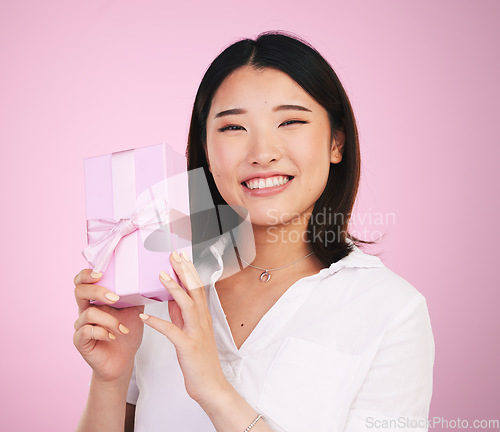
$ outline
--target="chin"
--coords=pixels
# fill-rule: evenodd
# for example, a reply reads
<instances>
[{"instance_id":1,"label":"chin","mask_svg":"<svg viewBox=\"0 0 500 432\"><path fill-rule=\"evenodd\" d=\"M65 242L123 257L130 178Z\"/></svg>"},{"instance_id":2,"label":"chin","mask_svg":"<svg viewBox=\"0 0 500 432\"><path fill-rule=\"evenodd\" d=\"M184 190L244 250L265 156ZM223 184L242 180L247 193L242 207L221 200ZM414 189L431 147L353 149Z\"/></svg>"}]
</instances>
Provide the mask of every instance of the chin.
<instances>
[{"instance_id":1,"label":"chin","mask_svg":"<svg viewBox=\"0 0 500 432\"><path fill-rule=\"evenodd\" d=\"M298 216L298 214L293 214L288 211L281 211L277 209L268 209L262 210L258 209L260 210L254 212L250 210L250 220L253 225L261 226L265 227L269 227L291 223L292 220Z\"/></svg>"}]
</instances>

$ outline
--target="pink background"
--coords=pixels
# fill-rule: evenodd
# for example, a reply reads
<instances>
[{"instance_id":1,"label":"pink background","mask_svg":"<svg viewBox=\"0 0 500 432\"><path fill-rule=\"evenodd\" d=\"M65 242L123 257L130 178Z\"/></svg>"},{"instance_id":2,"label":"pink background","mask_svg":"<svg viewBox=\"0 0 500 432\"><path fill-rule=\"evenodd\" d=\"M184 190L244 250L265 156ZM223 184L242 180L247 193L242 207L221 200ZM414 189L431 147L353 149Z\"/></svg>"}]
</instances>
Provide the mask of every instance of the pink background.
<instances>
[{"instance_id":1,"label":"pink background","mask_svg":"<svg viewBox=\"0 0 500 432\"><path fill-rule=\"evenodd\" d=\"M436 344L435 385L430 415L450 419L489 419L498 416L500 346L498 261L499 223L498 183L493 176L499 157L500 37L497 25L500 14L499 1L387 1L294 1L202 2L140 1L2 0L0 4L0 122L2 202L2 260L1 405L0 430L24 430L73 431L86 400L90 370L72 345L73 323L77 316L73 295L73 278L86 264L80 252L86 245L83 158L166 141L183 151L196 89L210 61L228 44L273 28L291 31L307 39L329 60L346 87L359 122L363 161L363 177L357 210L370 235L383 230L387 237L376 249L387 266L413 284L427 298ZM381 224L377 214L389 219Z\"/></svg>"}]
</instances>

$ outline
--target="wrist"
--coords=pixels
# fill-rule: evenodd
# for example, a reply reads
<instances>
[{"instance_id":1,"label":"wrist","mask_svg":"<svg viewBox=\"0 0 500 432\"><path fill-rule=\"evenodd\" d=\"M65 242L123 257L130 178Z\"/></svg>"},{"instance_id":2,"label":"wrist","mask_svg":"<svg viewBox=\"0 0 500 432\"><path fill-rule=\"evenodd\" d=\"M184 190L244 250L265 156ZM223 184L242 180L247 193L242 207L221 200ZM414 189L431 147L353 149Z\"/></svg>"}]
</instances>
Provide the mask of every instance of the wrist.
<instances>
[{"instance_id":1,"label":"wrist","mask_svg":"<svg viewBox=\"0 0 500 432\"><path fill-rule=\"evenodd\" d=\"M130 377L128 373L117 379L111 380L103 379L93 371L87 403L77 428L77 432L102 430L109 431L124 431L126 407L126 399Z\"/></svg>"},{"instance_id":2,"label":"wrist","mask_svg":"<svg viewBox=\"0 0 500 432\"><path fill-rule=\"evenodd\" d=\"M202 408L209 416L221 414L224 411L228 411L234 403L236 398L241 397L230 383L225 379L219 385L217 389L210 392L210 396L206 400L198 402Z\"/></svg>"},{"instance_id":3,"label":"wrist","mask_svg":"<svg viewBox=\"0 0 500 432\"><path fill-rule=\"evenodd\" d=\"M214 393L214 397L201 406L209 417L218 432L222 432L239 430L243 431L251 425L252 431L271 432L271 430L260 417L258 412L235 390L230 383L226 381L227 385L223 386L219 391Z\"/></svg>"},{"instance_id":4,"label":"wrist","mask_svg":"<svg viewBox=\"0 0 500 432\"><path fill-rule=\"evenodd\" d=\"M133 369L133 367L118 376L118 377L110 379L106 377L100 375L94 372L92 374L91 382L91 386L97 386L100 388L105 388L110 390L119 391L127 391L130 381Z\"/></svg>"}]
</instances>

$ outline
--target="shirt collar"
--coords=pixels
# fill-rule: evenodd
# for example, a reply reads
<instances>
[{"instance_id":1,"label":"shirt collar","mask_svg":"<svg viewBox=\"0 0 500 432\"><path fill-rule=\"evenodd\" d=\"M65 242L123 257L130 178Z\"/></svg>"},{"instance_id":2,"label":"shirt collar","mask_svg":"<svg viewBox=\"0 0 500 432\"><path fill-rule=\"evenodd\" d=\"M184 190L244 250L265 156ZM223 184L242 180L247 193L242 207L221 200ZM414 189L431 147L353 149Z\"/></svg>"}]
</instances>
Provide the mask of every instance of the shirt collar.
<instances>
[{"instance_id":1,"label":"shirt collar","mask_svg":"<svg viewBox=\"0 0 500 432\"><path fill-rule=\"evenodd\" d=\"M333 273L343 268L375 268L384 267L384 265L379 257L369 254L363 251L357 246L354 243L351 239L347 239L347 243L353 247L352 251L345 257L335 263L332 263L329 268L330 272Z\"/></svg>"},{"instance_id":2,"label":"shirt collar","mask_svg":"<svg viewBox=\"0 0 500 432\"><path fill-rule=\"evenodd\" d=\"M202 281L206 284L215 283L222 273L223 267L223 262L222 257L227 246L232 241L228 233L222 235L210 246L204 249L200 256L200 261L197 265ZM364 252L348 238L346 242L352 246L352 250L347 256L332 264L328 267L320 270L319 275L326 276L335 273L344 268L380 268L385 266L379 257Z\"/></svg>"}]
</instances>

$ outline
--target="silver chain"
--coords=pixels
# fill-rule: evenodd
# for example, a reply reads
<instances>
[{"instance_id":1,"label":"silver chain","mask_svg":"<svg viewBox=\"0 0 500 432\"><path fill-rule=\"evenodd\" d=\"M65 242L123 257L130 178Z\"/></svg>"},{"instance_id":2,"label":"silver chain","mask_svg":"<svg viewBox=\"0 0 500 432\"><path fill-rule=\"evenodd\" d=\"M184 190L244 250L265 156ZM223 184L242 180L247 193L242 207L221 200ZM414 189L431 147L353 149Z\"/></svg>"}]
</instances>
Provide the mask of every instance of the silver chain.
<instances>
[{"instance_id":1,"label":"silver chain","mask_svg":"<svg viewBox=\"0 0 500 432\"><path fill-rule=\"evenodd\" d=\"M277 268L269 269L263 268L256 266L253 265L244 260L238 253L236 253L239 259L244 263L250 267L260 270L264 270L263 271L260 276L260 278L261 282L266 283L271 279L271 274L270 276L269 272L279 270L292 265L312 255L315 252L311 252L305 256L298 259L286 265Z\"/></svg>"}]
</instances>

